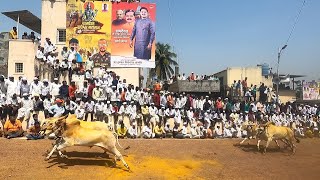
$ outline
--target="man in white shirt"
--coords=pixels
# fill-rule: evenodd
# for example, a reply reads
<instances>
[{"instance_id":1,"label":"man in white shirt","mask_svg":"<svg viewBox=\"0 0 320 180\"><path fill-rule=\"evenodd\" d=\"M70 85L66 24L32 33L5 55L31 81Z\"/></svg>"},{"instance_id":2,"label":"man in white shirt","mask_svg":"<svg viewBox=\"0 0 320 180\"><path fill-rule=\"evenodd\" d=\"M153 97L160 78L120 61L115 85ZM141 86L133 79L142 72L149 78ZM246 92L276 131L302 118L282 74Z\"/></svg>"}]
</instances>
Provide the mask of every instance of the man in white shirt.
<instances>
[{"instance_id":1,"label":"man in white shirt","mask_svg":"<svg viewBox=\"0 0 320 180\"><path fill-rule=\"evenodd\" d=\"M112 105L110 101L106 101L108 102L104 105L103 109L103 113L105 117L104 120L107 124L111 123L111 119L112 121L111 117L113 116L114 111Z\"/></svg>"},{"instance_id":2,"label":"man in white shirt","mask_svg":"<svg viewBox=\"0 0 320 180\"><path fill-rule=\"evenodd\" d=\"M15 93L17 93L18 89L18 83L14 81L14 77L12 76L7 77L10 78L6 81L5 85L6 83L7 91L7 99L11 97L13 97L11 96Z\"/></svg>"},{"instance_id":3,"label":"man in white shirt","mask_svg":"<svg viewBox=\"0 0 320 180\"><path fill-rule=\"evenodd\" d=\"M137 109L135 103L134 105L134 101L131 101L130 105L128 107L129 119L131 123L135 122L137 113Z\"/></svg>"},{"instance_id":4,"label":"man in white shirt","mask_svg":"<svg viewBox=\"0 0 320 180\"><path fill-rule=\"evenodd\" d=\"M41 94L41 99L43 99L44 101L44 99L51 91L51 85L50 87L49 83L47 79L44 79L42 84L41 87L41 92L40 96Z\"/></svg>"},{"instance_id":5,"label":"man in white shirt","mask_svg":"<svg viewBox=\"0 0 320 180\"><path fill-rule=\"evenodd\" d=\"M89 101L91 102L86 102L85 105L85 120L86 122L89 114L91 115L91 121L94 121L93 117L94 111L94 105L95 105L94 101Z\"/></svg>"},{"instance_id":6,"label":"man in white shirt","mask_svg":"<svg viewBox=\"0 0 320 180\"><path fill-rule=\"evenodd\" d=\"M103 113L104 103L102 101L98 101L95 105L94 109L95 115L97 119L97 121L101 121L102 123L103 119Z\"/></svg>"},{"instance_id":7,"label":"man in white shirt","mask_svg":"<svg viewBox=\"0 0 320 180\"><path fill-rule=\"evenodd\" d=\"M132 123L132 127L131 125L128 130L128 134L129 138L135 139L135 137L136 139L138 135L137 132L136 123Z\"/></svg>"},{"instance_id":8,"label":"man in white shirt","mask_svg":"<svg viewBox=\"0 0 320 180\"><path fill-rule=\"evenodd\" d=\"M56 99L59 95L59 91L61 86L62 85L58 83L58 78L54 78L54 82L50 84L51 88L49 89L51 90L50 94L52 95L53 99Z\"/></svg>"},{"instance_id":9,"label":"man in white shirt","mask_svg":"<svg viewBox=\"0 0 320 180\"><path fill-rule=\"evenodd\" d=\"M26 93L23 94L23 99L21 99L21 108L19 108L18 113L18 117L24 117L27 123L27 130L29 127L29 121L31 117L31 112L33 109L33 102L31 98L28 97L30 96Z\"/></svg>"},{"instance_id":10,"label":"man in white shirt","mask_svg":"<svg viewBox=\"0 0 320 180\"><path fill-rule=\"evenodd\" d=\"M151 106L149 108L150 121L151 127L152 132L153 130L153 129L157 122L158 124L159 120L158 111L157 107L154 106L154 103L151 103Z\"/></svg>"},{"instance_id":11,"label":"man in white shirt","mask_svg":"<svg viewBox=\"0 0 320 180\"><path fill-rule=\"evenodd\" d=\"M143 127L142 132L142 137L148 139L150 139L152 136L152 131L150 127L150 124L148 123Z\"/></svg>"},{"instance_id":12,"label":"man in white shirt","mask_svg":"<svg viewBox=\"0 0 320 180\"><path fill-rule=\"evenodd\" d=\"M180 126L182 118L181 117L180 111L178 107L176 106L174 110L174 121L175 125L178 125L178 128Z\"/></svg>"},{"instance_id":13,"label":"man in white shirt","mask_svg":"<svg viewBox=\"0 0 320 180\"><path fill-rule=\"evenodd\" d=\"M120 107L118 114L122 116L122 119L124 119L124 116L129 116L129 109L126 102L123 102L121 106Z\"/></svg>"},{"instance_id":14,"label":"man in white shirt","mask_svg":"<svg viewBox=\"0 0 320 180\"><path fill-rule=\"evenodd\" d=\"M34 94L41 94L41 89L42 85L41 81L40 83L37 77L34 77L33 82L31 82L30 87L30 93L33 97Z\"/></svg>"}]
</instances>

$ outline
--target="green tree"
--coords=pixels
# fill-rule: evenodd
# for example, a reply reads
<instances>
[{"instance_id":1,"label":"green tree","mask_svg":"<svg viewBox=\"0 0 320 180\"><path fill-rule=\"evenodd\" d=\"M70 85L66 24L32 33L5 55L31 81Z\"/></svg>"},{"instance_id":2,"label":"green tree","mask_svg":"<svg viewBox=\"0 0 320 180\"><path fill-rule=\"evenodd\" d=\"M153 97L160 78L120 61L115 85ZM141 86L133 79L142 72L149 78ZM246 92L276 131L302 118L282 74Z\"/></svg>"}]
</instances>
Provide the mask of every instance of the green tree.
<instances>
[{"instance_id":1,"label":"green tree","mask_svg":"<svg viewBox=\"0 0 320 180\"><path fill-rule=\"evenodd\" d=\"M171 77L174 73L174 66L178 66L178 64L175 59L176 59L177 55L173 52L171 46L168 44L164 44L159 42L157 43L156 43L155 62L155 69L153 69L153 74L157 75L158 79L162 80L166 80Z\"/></svg>"}]
</instances>

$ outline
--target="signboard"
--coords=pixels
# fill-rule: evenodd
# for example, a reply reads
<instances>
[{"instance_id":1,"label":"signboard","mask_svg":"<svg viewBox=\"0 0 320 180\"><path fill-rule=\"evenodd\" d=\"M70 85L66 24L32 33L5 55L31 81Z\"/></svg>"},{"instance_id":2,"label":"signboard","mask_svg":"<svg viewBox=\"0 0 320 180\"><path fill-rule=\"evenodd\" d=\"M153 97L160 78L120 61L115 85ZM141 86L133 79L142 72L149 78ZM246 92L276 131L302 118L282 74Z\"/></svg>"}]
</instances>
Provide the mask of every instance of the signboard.
<instances>
[{"instance_id":1,"label":"signboard","mask_svg":"<svg viewBox=\"0 0 320 180\"><path fill-rule=\"evenodd\" d=\"M95 67L101 66L110 67L142 67L155 68L155 25L156 5L151 3L129 3L125 2L117 3L112 3L108 1L85 1L69 0L67 3L67 23L66 21L67 44L69 48L75 55L77 62L85 62L90 57L94 62Z\"/></svg>"},{"instance_id":2,"label":"signboard","mask_svg":"<svg viewBox=\"0 0 320 180\"><path fill-rule=\"evenodd\" d=\"M319 92L320 90L320 82L316 82L316 81L309 82L303 81L302 84L303 96L303 100L320 100Z\"/></svg>"}]
</instances>

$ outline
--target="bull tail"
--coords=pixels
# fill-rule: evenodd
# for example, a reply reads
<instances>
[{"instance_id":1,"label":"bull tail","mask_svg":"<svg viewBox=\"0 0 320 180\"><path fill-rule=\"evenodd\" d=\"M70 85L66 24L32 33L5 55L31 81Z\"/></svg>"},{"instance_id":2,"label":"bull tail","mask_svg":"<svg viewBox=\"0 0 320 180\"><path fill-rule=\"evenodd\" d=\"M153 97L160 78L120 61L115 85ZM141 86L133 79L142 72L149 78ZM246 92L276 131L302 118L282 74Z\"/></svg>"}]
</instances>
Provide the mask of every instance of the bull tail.
<instances>
[{"instance_id":1,"label":"bull tail","mask_svg":"<svg viewBox=\"0 0 320 180\"><path fill-rule=\"evenodd\" d=\"M131 147L129 146L125 148L123 148L120 144L118 140L118 136L116 132L112 132L116 139L116 141L119 147L125 150L129 149Z\"/></svg>"}]
</instances>

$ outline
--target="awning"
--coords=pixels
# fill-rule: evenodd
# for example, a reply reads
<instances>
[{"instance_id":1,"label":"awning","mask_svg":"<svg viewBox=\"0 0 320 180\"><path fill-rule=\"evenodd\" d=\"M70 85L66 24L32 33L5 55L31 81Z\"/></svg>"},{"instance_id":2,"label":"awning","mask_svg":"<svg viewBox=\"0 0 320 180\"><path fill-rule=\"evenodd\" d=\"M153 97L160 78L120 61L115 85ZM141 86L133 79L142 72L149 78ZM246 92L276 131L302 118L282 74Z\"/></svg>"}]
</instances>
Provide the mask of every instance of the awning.
<instances>
[{"instance_id":1,"label":"awning","mask_svg":"<svg viewBox=\"0 0 320 180\"><path fill-rule=\"evenodd\" d=\"M19 23L30 29L39 34L41 34L41 20L36 16L29 11L27 10L23 10L19 11L3 12L1 13L8 17L12 19L17 22L19 16Z\"/></svg>"}]
</instances>

